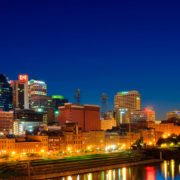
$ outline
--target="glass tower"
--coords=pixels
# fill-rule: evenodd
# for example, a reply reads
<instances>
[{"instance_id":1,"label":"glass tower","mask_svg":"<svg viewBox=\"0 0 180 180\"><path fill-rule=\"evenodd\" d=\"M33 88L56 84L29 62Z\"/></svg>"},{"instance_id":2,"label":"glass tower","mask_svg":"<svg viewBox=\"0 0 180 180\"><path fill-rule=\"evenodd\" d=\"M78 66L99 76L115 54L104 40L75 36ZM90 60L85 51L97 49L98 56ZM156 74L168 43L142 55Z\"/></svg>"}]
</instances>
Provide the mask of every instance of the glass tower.
<instances>
[{"instance_id":1,"label":"glass tower","mask_svg":"<svg viewBox=\"0 0 180 180\"><path fill-rule=\"evenodd\" d=\"M4 74L0 74L0 110L4 111L8 111L12 109L12 88L9 83L6 76Z\"/></svg>"}]
</instances>

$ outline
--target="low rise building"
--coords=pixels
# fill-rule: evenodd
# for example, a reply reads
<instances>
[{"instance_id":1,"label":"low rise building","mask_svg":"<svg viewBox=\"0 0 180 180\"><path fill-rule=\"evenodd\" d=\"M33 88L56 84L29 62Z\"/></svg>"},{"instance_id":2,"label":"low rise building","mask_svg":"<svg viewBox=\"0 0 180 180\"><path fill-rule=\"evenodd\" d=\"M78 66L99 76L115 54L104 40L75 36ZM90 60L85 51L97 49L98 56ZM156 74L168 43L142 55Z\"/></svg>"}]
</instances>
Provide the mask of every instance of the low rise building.
<instances>
[{"instance_id":1,"label":"low rise building","mask_svg":"<svg viewBox=\"0 0 180 180\"><path fill-rule=\"evenodd\" d=\"M14 112L12 111L0 111L0 135L4 135L11 134L13 131L13 126L14 116Z\"/></svg>"},{"instance_id":2,"label":"low rise building","mask_svg":"<svg viewBox=\"0 0 180 180\"><path fill-rule=\"evenodd\" d=\"M83 132L83 143L82 141L83 145L83 150L97 150L104 149L105 147L105 132L103 131L89 131L87 132Z\"/></svg>"},{"instance_id":3,"label":"low rise building","mask_svg":"<svg viewBox=\"0 0 180 180\"><path fill-rule=\"evenodd\" d=\"M34 110L24 109L22 110L16 110L15 113L15 118L13 128L13 133L16 135L24 135L27 133L25 132L33 133L35 127L40 126L42 123L43 125L43 113L39 112L35 112Z\"/></svg>"},{"instance_id":4,"label":"low rise building","mask_svg":"<svg viewBox=\"0 0 180 180\"><path fill-rule=\"evenodd\" d=\"M173 123L169 123L165 122L164 124L163 122L159 124L153 123L149 124L149 126L147 127L154 128L156 132L160 132L168 134L173 134L180 135L180 126L178 126Z\"/></svg>"},{"instance_id":5,"label":"low rise building","mask_svg":"<svg viewBox=\"0 0 180 180\"><path fill-rule=\"evenodd\" d=\"M0 139L0 155L8 153L11 153L15 151L15 138L8 138L4 136L1 136Z\"/></svg>"},{"instance_id":6,"label":"low rise building","mask_svg":"<svg viewBox=\"0 0 180 180\"><path fill-rule=\"evenodd\" d=\"M116 127L116 123L117 121L113 118L105 120L101 120L101 130L107 131L105 130L112 129L114 127Z\"/></svg>"},{"instance_id":7,"label":"low rise building","mask_svg":"<svg viewBox=\"0 0 180 180\"><path fill-rule=\"evenodd\" d=\"M13 137L6 136L2 136L4 137L0 137L0 154L13 154L18 153L16 154L27 153L43 153L48 151L48 137L46 136L34 136L20 137L16 138L12 136Z\"/></svg>"},{"instance_id":8,"label":"low rise building","mask_svg":"<svg viewBox=\"0 0 180 180\"><path fill-rule=\"evenodd\" d=\"M81 128L78 127L77 124L73 123L66 123L66 126L62 128L62 137L61 148L60 146L61 151L76 152L78 152L82 150L82 132Z\"/></svg>"},{"instance_id":9,"label":"low rise building","mask_svg":"<svg viewBox=\"0 0 180 180\"><path fill-rule=\"evenodd\" d=\"M144 129L140 130L141 135L143 138L143 142L148 145L155 145L157 141L156 140L156 132L154 128L146 128L148 129Z\"/></svg>"},{"instance_id":10,"label":"low rise building","mask_svg":"<svg viewBox=\"0 0 180 180\"><path fill-rule=\"evenodd\" d=\"M180 111L176 110L175 111L171 111L166 113L166 119L168 120L172 118L180 119Z\"/></svg>"}]
</instances>

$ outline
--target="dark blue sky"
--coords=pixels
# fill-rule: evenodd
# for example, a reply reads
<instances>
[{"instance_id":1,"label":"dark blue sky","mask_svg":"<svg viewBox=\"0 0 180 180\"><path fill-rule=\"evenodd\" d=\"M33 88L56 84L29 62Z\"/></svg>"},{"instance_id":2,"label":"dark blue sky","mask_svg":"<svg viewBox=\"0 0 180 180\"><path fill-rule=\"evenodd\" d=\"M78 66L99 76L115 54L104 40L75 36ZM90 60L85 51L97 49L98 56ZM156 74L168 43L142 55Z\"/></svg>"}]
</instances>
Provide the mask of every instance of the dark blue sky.
<instances>
[{"instance_id":1,"label":"dark blue sky","mask_svg":"<svg viewBox=\"0 0 180 180\"><path fill-rule=\"evenodd\" d=\"M165 118L165 112L176 109L180 109L180 20L180 3L177 1L120 1L91 1L84 0L80 1L56 0L16 1L10 0L0 1L0 58L1 72L7 75L11 79L17 79L18 73L27 73L30 77L46 81L48 85L48 95L59 94L64 95L72 101L76 89L80 88L82 92L82 102L92 104L100 104L100 97L103 92L109 96L109 108L113 108L113 100L114 96L118 91L129 90L138 90L142 95L142 106L149 105L153 105L157 113L157 119Z\"/></svg>"}]
</instances>

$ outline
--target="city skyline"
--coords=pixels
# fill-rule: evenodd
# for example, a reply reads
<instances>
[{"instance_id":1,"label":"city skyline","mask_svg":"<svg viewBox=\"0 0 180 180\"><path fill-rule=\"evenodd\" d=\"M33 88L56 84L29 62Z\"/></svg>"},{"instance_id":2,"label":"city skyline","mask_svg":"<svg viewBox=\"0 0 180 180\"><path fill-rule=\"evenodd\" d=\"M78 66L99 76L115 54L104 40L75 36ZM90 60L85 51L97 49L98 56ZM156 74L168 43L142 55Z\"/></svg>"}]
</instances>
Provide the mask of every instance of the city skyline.
<instances>
[{"instance_id":1,"label":"city skyline","mask_svg":"<svg viewBox=\"0 0 180 180\"><path fill-rule=\"evenodd\" d=\"M179 80L180 50L180 1L147 1L141 0L135 1L129 0L125 1L119 0L106 1L98 0L60 0L35 0L28 1L20 0L16 1L9 0L0 2L0 59L1 63L0 82L0 179L29 179L94 180L145 180L180 180L180 85Z\"/></svg>"},{"instance_id":2,"label":"city skyline","mask_svg":"<svg viewBox=\"0 0 180 180\"><path fill-rule=\"evenodd\" d=\"M65 93L64 94L62 93L50 94L48 93L49 89L47 89L47 96L52 97L50 96L58 95L63 96L65 98L69 99L70 101L70 103L76 104L75 99L74 101L74 96L76 92L76 91L75 89L73 93L75 93L70 95L72 96L64 96ZM108 107L107 111L111 110L115 110L114 107L114 97L115 99L116 94L114 94L113 98L113 102L110 102L109 104L109 99L112 99L112 98L111 98L108 96L107 95L108 99ZM143 102L143 98L141 104L141 109L143 109L149 106L153 108L156 111L157 115L159 114L158 113L154 107L148 104L146 104ZM162 120L166 119L166 114L167 112L177 110L179 109L173 109L175 110L170 110L165 112L162 117L163 117L163 119L158 118L159 116L156 116L156 120ZM87 103L87 102L82 100L83 99L84 99L80 94L81 98L81 103L82 105L85 104L96 104L92 102L93 103ZM101 98L99 98L99 103L95 103L98 105L102 108L102 105ZM8 76L5 77L7 77L9 81L15 81L18 79L13 79L13 80L8 78ZM120 91L116 93L122 93L124 92L125 93L129 91L127 90L125 91ZM42 81L42 79L35 78L33 79L35 79L39 81L39 80ZM29 77L29 82L34 78ZM139 94L142 96L144 96L141 93ZM28 76L30 75L26 74L25 77L26 75ZM130 90L133 91L137 91L135 90ZM47 82L43 80L45 83ZM18 74L17 77L19 76ZM50 91L52 91L51 89ZM48 87L48 84L47 85Z\"/></svg>"},{"instance_id":3,"label":"city skyline","mask_svg":"<svg viewBox=\"0 0 180 180\"><path fill-rule=\"evenodd\" d=\"M100 97L102 93L106 93L109 98L109 109L113 109L114 95L120 91L138 90L142 96L142 107L149 105L153 106L157 115L157 119L165 119L166 111L178 110L180 106L180 98L179 93L180 89L178 72L180 63L179 44L180 39L179 34L180 27L179 20L180 15L179 10L179 2L172 2L171 4L167 1L153 3L141 1L135 2L120 2L114 1L110 3L97 1L89 3L81 1L74 2L63 2L55 1L53 4L47 1L30 3L22 1L17 2L2 2L0 7L1 23L2 27L0 31L0 56L4 74L11 79L17 79L18 74L28 74L30 77L43 80L48 84L48 95L62 94L72 102L76 89L80 88L82 93L82 103L101 105Z\"/></svg>"}]
</instances>

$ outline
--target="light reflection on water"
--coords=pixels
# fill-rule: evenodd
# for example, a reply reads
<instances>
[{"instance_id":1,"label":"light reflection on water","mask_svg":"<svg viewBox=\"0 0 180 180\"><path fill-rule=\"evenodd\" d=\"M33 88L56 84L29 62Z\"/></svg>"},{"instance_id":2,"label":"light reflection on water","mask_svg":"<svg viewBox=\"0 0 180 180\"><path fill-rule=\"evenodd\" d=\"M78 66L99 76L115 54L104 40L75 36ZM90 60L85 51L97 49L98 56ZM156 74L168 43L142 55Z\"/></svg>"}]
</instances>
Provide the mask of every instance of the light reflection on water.
<instances>
[{"instance_id":1,"label":"light reflection on water","mask_svg":"<svg viewBox=\"0 0 180 180\"><path fill-rule=\"evenodd\" d=\"M62 177L61 180L180 180L180 163L173 160L169 161L164 161L163 163L159 164L152 165L146 166L141 166L127 167L116 169L109 170L98 172L89 173L85 174L74 175L72 176Z\"/></svg>"}]
</instances>

